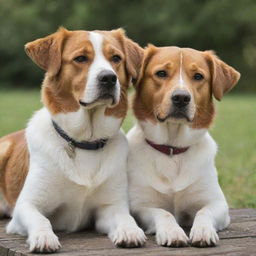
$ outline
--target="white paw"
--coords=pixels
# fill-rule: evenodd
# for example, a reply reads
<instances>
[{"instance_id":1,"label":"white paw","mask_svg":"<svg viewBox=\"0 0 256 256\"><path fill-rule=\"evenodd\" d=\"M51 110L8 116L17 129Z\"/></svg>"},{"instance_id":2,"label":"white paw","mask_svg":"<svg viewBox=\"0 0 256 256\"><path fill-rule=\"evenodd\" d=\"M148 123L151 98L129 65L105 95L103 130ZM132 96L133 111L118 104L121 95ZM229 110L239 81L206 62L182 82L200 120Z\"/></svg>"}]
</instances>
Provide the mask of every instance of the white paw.
<instances>
[{"instance_id":1,"label":"white paw","mask_svg":"<svg viewBox=\"0 0 256 256\"><path fill-rule=\"evenodd\" d=\"M199 247L206 247L215 246L219 240L219 238L215 230L212 225L199 225L199 224L193 226L190 232L190 241L192 246Z\"/></svg>"},{"instance_id":2,"label":"white paw","mask_svg":"<svg viewBox=\"0 0 256 256\"><path fill-rule=\"evenodd\" d=\"M183 247L188 245L188 238L187 236L181 227L177 226L178 227L168 227L168 229L157 230L156 235L156 241L158 245L172 247Z\"/></svg>"},{"instance_id":3,"label":"white paw","mask_svg":"<svg viewBox=\"0 0 256 256\"><path fill-rule=\"evenodd\" d=\"M35 232L34 232L31 234L30 235L27 241L27 242L29 245L29 250L30 252L51 253L55 252L61 248L58 238L51 230L43 230Z\"/></svg>"},{"instance_id":4,"label":"white paw","mask_svg":"<svg viewBox=\"0 0 256 256\"><path fill-rule=\"evenodd\" d=\"M24 236L28 235L27 234L24 229L20 224L21 223L17 222L13 217L6 227L6 232L9 234L18 234Z\"/></svg>"},{"instance_id":5,"label":"white paw","mask_svg":"<svg viewBox=\"0 0 256 256\"><path fill-rule=\"evenodd\" d=\"M143 231L143 230L136 226L134 227L119 227L110 234L109 236L111 240L116 246L121 247L139 247L144 245L146 240L146 237Z\"/></svg>"}]
</instances>

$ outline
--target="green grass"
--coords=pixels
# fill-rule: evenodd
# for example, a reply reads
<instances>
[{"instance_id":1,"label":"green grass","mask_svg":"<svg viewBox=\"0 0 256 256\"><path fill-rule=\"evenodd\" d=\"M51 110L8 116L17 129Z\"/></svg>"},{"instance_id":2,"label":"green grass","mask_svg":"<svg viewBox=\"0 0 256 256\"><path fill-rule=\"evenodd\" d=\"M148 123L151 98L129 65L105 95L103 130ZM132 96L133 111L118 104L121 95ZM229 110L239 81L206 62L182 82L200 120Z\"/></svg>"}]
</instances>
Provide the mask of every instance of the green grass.
<instances>
[{"instance_id":1,"label":"green grass","mask_svg":"<svg viewBox=\"0 0 256 256\"><path fill-rule=\"evenodd\" d=\"M218 103L218 115L214 126L211 130L211 133L219 145L219 149L216 161L219 174L219 179L228 201L232 207L252 207L256 208L256 127L256 95L250 95L242 96L234 95L223 99L223 102Z\"/></svg>"},{"instance_id":2,"label":"green grass","mask_svg":"<svg viewBox=\"0 0 256 256\"><path fill-rule=\"evenodd\" d=\"M33 90L28 90L24 91L20 90L14 91L16 90L10 91L0 90L0 136L25 128L27 122L30 118L35 110L38 110L42 105L40 101L40 95L39 91Z\"/></svg>"},{"instance_id":3,"label":"green grass","mask_svg":"<svg viewBox=\"0 0 256 256\"><path fill-rule=\"evenodd\" d=\"M220 182L226 196L231 207L252 207L256 208L256 121L256 96L252 95L233 95L225 97L222 102L217 103L217 110L218 114L214 125L211 130L211 133L219 145L219 151L217 156L216 163L218 169ZM0 90L0 136L7 134L25 127L28 120L35 110L39 109L41 105L39 91L6 91ZM123 128L127 132L135 121L130 112L123 124Z\"/></svg>"}]
</instances>

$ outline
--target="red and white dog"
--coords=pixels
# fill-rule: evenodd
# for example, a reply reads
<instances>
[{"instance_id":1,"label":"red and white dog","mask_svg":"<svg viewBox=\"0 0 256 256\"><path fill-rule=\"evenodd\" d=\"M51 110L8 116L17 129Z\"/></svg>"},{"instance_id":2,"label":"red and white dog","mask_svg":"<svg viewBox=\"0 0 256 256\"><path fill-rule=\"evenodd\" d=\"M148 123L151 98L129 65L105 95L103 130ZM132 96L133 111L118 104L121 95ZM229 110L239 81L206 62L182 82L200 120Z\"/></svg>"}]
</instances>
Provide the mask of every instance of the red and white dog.
<instances>
[{"instance_id":1,"label":"red and white dog","mask_svg":"<svg viewBox=\"0 0 256 256\"><path fill-rule=\"evenodd\" d=\"M217 146L208 131L214 117L214 107L213 96L218 100L237 83L240 77L239 73L219 59L212 51L203 52L187 48L169 47L158 48L151 45L146 50L141 74L136 87L136 94L133 107L138 123L128 134L130 149L128 160L129 183L131 210L149 233L155 233L157 244L165 246L186 246L190 239L192 246L211 246L216 244L218 240L217 231L227 227L230 220L226 200L218 183L217 174L214 162ZM192 226L189 239L180 226Z\"/></svg>"},{"instance_id":2,"label":"red and white dog","mask_svg":"<svg viewBox=\"0 0 256 256\"><path fill-rule=\"evenodd\" d=\"M60 248L60 244L53 230L75 231L84 228L95 218L96 230L107 234L116 246L133 247L142 245L145 241L145 235L130 215L128 206L126 168L127 163L128 145L124 134L119 130L127 111L127 90L132 78L136 79L140 68L143 55L143 49L126 37L122 30L104 31L69 31L63 28L53 34L29 43L25 47L28 56L46 72L42 87L42 100L45 106L35 114L30 121L26 130L9 135L0 140L0 162L1 186L4 196L1 202L1 215L10 214L14 205L13 216L7 227L7 232L19 234L28 236L29 250L35 252L54 252Z\"/></svg>"}]
</instances>

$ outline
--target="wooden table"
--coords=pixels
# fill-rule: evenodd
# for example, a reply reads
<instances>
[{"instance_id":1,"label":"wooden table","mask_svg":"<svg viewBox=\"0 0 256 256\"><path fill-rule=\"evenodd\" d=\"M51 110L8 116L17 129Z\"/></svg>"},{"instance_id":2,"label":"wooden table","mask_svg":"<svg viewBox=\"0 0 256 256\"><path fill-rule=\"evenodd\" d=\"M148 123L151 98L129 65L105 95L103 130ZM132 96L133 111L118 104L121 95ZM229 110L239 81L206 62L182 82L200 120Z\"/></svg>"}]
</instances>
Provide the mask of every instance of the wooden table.
<instances>
[{"instance_id":1,"label":"wooden table","mask_svg":"<svg viewBox=\"0 0 256 256\"><path fill-rule=\"evenodd\" d=\"M55 255L71 256L94 255L105 256L110 255L123 256L132 255L163 256L171 255L180 256L191 255L195 256L208 255L231 256L250 255L256 256L256 210L252 209L230 209L231 219L231 224L228 229L218 233L221 239L217 247L207 248L195 248L191 247L181 248L169 248L157 246L152 236L148 238L146 246L142 248L128 249L123 249L115 248L107 237L91 232L82 232L70 234L59 234L60 241L63 247L60 252ZM5 226L8 220L0 220L0 256L18 256L29 255L27 245L26 247L25 239L17 235L7 235L5 232ZM33 254L37 256L41 254Z\"/></svg>"}]
</instances>

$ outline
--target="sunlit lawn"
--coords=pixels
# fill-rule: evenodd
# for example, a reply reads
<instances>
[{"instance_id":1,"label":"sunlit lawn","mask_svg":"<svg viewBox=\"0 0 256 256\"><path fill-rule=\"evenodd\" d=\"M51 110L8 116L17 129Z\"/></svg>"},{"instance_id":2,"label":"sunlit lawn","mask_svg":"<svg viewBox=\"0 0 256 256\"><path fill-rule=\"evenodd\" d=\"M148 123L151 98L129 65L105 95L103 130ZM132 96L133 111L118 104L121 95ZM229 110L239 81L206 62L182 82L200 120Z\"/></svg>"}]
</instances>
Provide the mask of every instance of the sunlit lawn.
<instances>
[{"instance_id":1,"label":"sunlit lawn","mask_svg":"<svg viewBox=\"0 0 256 256\"><path fill-rule=\"evenodd\" d=\"M228 200L231 207L256 207L256 96L250 95L233 95L225 97L222 102L218 103L218 115L214 127L210 130L213 136L219 145L219 150L217 158L217 164L221 185ZM34 111L41 107L39 91L6 91L0 90L0 136L4 135L16 130L24 128L28 120ZM134 121L130 113L123 124L124 131L128 131Z\"/></svg>"}]
</instances>

